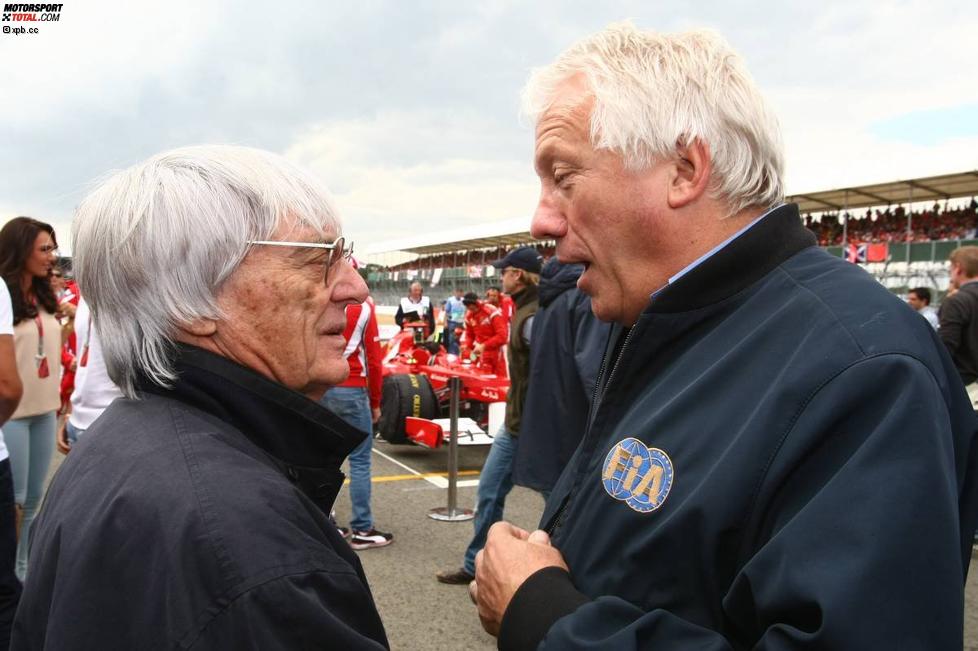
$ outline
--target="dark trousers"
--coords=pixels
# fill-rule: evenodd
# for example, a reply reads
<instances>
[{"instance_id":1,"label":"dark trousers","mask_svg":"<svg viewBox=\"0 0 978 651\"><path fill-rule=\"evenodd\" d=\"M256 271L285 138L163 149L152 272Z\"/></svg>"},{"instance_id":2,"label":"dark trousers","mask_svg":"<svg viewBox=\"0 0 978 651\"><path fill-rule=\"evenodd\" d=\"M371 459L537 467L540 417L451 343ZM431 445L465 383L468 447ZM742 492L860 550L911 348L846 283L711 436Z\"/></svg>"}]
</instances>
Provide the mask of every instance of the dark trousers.
<instances>
[{"instance_id":1,"label":"dark trousers","mask_svg":"<svg viewBox=\"0 0 978 651\"><path fill-rule=\"evenodd\" d=\"M0 464L0 649L9 649L12 624L21 594L21 584L15 574L16 550L16 522L13 484L9 459L4 459Z\"/></svg>"},{"instance_id":2,"label":"dark trousers","mask_svg":"<svg viewBox=\"0 0 978 651\"><path fill-rule=\"evenodd\" d=\"M455 335L455 329L464 326L464 322L451 321L447 321L444 330L443 344L444 344L447 353L458 355L459 353L459 342Z\"/></svg>"}]
</instances>

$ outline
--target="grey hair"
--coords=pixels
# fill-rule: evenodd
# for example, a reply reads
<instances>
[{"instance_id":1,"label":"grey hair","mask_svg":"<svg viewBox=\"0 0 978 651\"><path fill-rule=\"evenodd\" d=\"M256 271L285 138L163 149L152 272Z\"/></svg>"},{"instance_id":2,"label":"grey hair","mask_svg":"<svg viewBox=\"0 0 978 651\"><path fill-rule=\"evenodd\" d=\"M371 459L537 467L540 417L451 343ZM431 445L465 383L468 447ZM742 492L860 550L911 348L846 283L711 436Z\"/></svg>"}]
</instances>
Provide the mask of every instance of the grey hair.
<instances>
[{"instance_id":1,"label":"grey hair","mask_svg":"<svg viewBox=\"0 0 978 651\"><path fill-rule=\"evenodd\" d=\"M223 318L215 297L223 282L234 272L251 247L247 241L269 239L278 226L288 219L294 228L311 227L321 236L339 235L340 223L329 192L318 179L279 156L265 151L245 147L209 145L175 149L108 176L78 205L72 227L75 270L80 287L91 307L103 350L108 374L126 396L135 397L136 379L140 374L165 387L175 379L173 364L174 338L177 326L198 320Z\"/></svg>"},{"instance_id":2,"label":"grey hair","mask_svg":"<svg viewBox=\"0 0 978 651\"><path fill-rule=\"evenodd\" d=\"M778 121L761 95L740 57L718 33L703 29L672 35L640 30L627 22L615 24L574 44L549 65L533 71L523 91L523 111L535 123L550 106L560 84L582 73L594 100L589 132L592 146L617 152L628 169L639 171L674 156L678 149L698 139L709 146L713 169L709 187L711 196L726 203L730 216L749 206L772 207L783 202L783 148Z\"/></svg>"}]
</instances>

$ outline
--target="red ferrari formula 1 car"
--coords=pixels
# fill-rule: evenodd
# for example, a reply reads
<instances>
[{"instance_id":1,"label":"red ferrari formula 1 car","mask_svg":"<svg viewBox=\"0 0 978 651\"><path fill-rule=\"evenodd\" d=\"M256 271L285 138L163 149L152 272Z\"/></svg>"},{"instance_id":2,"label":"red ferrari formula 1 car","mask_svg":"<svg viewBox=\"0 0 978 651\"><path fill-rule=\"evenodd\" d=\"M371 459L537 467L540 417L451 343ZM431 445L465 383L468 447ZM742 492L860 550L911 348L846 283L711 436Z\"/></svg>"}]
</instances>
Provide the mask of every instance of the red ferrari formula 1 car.
<instances>
[{"instance_id":1,"label":"red ferrari formula 1 car","mask_svg":"<svg viewBox=\"0 0 978 651\"><path fill-rule=\"evenodd\" d=\"M379 432L384 439L393 444L419 444L429 447L438 447L442 441L441 428L431 426L428 421L449 417L450 392L448 384L450 377L458 377L461 381L459 417L471 419L484 431L489 431L490 411L494 418L503 412L509 385L509 379L485 372L468 361L448 354L440 344L423 340L423 322L404 322L402 330L388 342L383 365L384 376L380 419L378 423Z\"/></svg>"}]
</instances>

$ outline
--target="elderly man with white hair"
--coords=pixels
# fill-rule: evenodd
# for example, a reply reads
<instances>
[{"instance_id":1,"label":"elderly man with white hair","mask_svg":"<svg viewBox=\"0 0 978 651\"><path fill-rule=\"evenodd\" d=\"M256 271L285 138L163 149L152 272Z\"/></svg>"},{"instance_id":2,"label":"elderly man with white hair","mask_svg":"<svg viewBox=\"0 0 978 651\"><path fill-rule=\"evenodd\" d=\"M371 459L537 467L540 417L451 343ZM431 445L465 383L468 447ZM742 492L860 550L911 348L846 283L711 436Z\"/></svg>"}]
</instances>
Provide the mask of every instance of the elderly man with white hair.
<instances>
[{"instance_id":1,"label":"elderly man with white hair","mask_svg":"<svg viewBox=\"0 0 978 651\"><path fill-rule=\"evenodd\" d=\"M344 355L345 306L366 299L366 286L348 262L351 252L326 189L315 179L274 154L240 147L206 146L168 151L110 177L81 202L74 220L74 254L79 283L97 322L108 373L123 393L87 431L53 480L32 537L30 572L15 623L12 649L93 649L185 648L190 649L387 648L388 642L359 561L328 518L327 511L343 481L340 463L365 435L315 402L349 373Z\"/></svg>"},{"instance_id":2,"label":"elderly man with white hair","mask_svg":"<svg viewBox=\"0 0 978 651\"><path fill-rule=\"evenodd\" d=\"M554 488L537 532L497 522L478 561L473 589L485 628L499 635L499 649L961 649L963 624L963 589L978 510L976 420L959 377L929 325L861 269L827 254L803 226L796 206L783 204L782 153L778 127L740 59L720 37L707 31L672 35L639 31L626 23L586 38L532 77L525 96L536 125L535 164L542 190L531 228L536 237L556 240L559 260L586 266L579 281L600 320L615 321L582 442Z\"/></svg>"}]
</instances>

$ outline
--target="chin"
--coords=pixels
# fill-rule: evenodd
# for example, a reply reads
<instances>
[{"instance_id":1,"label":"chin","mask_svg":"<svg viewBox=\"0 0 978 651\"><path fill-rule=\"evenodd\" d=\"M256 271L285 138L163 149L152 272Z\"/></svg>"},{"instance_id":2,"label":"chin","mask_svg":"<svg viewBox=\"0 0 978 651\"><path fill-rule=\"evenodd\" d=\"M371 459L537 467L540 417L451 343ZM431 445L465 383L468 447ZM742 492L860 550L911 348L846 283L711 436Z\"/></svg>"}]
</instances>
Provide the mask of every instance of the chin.
<instances>
[{"instance_id":1,"label":"chin","mask_svg":"<svg viewBox=\"0 0 978 651\"><path fill-rule=\"evenodd\" d=\"M349 366L345 358L341 358L338 364L331 364L326 368L324 368L322 373L318 374L317 379L320 383L332 387L344 382L349 376Z\"/></svg>"}]
</instances>

